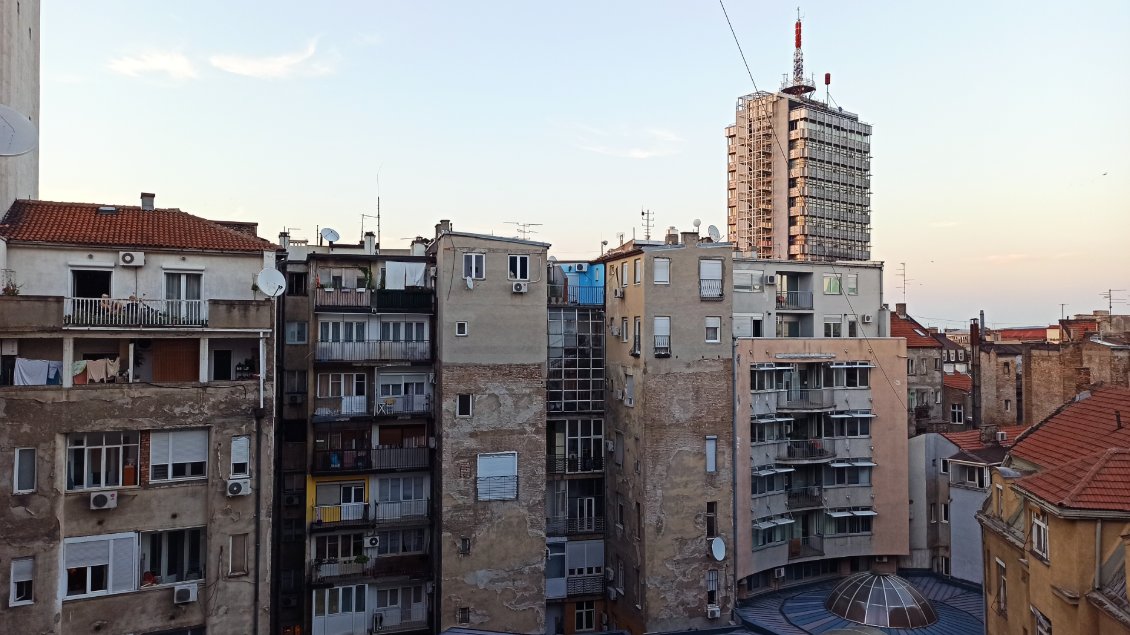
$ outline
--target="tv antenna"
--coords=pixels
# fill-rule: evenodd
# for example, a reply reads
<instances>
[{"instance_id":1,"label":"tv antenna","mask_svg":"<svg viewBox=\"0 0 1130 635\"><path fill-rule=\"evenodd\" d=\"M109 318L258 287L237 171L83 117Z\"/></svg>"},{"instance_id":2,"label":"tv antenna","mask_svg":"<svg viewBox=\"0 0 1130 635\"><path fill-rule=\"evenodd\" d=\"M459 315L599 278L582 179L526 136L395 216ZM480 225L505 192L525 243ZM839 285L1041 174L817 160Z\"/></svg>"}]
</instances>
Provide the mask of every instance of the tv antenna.
<instances>
[{"instance_id":1,"label":"tv antenna","mask_svg":"<svg viewBox=\"0 0 1130 635\"><path fill-rule=\"evenodd\" d=\"M1126 300L1122 298L1116 298L1115 294L1126 291L1126 289L1109 289L1104 292L1100 293L1100 297L1107 299L1108 305L1108 313L1113 316L1113 304L1122 304L1126 302Z\"/></svg>"},{"instance_id":2,"label":"tv antenna","mask_svg":"<svg viewBox=\"0 0 1130 635\"><path fill-rule=\"evenodd\" d=\"M654 225L654 213L649 209L645 209L641 206L642 225L645 231L645 240L651 241L650 240L651 231Z\"/></svg>"},{"instance_id":3,"label":"tv antenna","mask_svg":"<svg viewBox=\"0 0 1130 635\"><path fill-rule=\"evenodd\" d=\"M365 218L376 219L377 223L377 243L379 246L380 224L380 216L378 210L377 215L371 215L363 213L360 214L362 220L361 223L361 232L363 238L365 231ZM379 211L379 196L378 198L378 209Z\"/></svg>"},{"instance_id":4,"label":"tv antenna","mask_svg":"<svg viewBox=\"0 0 1130 635\"><path fill-rule=\"evenodd\" d=\"M529 223L513 221L507 221L506 224L512 224L516 225L519 236L522 240L528 240L529 235L537 233L539 232L530 228L543 225L542 223Z\"/></svg>"},{"instance_id":5,"label":"tv antenna","mask_svg":"<svg viewBox=\"0 0 1130 635\"><path fill-rule=\"evenodd\" d=\"M908 283L914 280L907 277L906 263L901 261L898 273L897 274L901 279L901 285L902 301L904 305L906 302L906 294Z\"/></svg>"}]
</instances>

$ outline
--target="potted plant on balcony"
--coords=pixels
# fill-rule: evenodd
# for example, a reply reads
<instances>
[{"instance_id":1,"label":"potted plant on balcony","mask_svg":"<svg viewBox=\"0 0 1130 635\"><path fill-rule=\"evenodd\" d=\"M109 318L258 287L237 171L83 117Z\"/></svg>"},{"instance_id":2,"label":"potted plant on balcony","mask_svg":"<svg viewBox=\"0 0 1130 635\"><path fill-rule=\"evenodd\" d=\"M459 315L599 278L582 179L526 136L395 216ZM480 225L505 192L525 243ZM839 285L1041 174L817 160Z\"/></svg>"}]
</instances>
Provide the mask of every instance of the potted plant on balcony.
<instances>
[{"instance_id":1,"label":"potted plant on balcony","mask_svg":"<svg viewBox=\"0 0 1130 635\"><path fill-rule=\"evenodd\" d=\"M14 272L11 270L3 270L3 285L0 289L0 295L7 296L19 296L22 286L15 281Z\"/></svg>"}]
</instances>

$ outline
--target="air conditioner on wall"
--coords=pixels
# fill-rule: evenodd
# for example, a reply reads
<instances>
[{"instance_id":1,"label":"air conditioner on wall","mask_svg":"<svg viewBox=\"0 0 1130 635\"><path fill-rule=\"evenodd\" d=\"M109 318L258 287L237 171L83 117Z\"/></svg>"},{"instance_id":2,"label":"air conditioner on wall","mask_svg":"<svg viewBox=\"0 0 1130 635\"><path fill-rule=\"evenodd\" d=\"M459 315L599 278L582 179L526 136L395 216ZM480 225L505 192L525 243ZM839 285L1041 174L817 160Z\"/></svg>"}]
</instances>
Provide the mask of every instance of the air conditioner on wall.
<instances>
[{"instance_id":1,"label":"air conditioner on wall","mask_svg":"<svg viewBox=\"0 0 1130 635\"><path fill-rule=\"evenodd\" d=\"M616 298L623 298L624 296L624 289L622 288L614 288L613 292L613 296Z\"/></svg>"},{"instance_id":2,"label":"air conditioner on wall","mask_svg":"<svg viewBox=\"0 0 1130 635\"><path fill-rule=\"evenodd\" d=\"M140 267L144 265L145 257L144 252L121 251L119 254L118 264L122 266Z\"/></svg>"},{"instance_id":3,"label":"air conditioner on wall","mask_svg":"<svg viewBox=\"0 0 1130 635\"><path fill-rule=\"evenodd\" d=\"M785 567L778 567L774 569L773 576L774 578L779 579L784 578L786 573Z\"/></svg>"},{"instance_id":4,"label":"air conditioner on wall","mask_svg":"<svg viewBox=\"0 0 1130 635\"><path fill-rule=\"evenodd\" d=\"M615 440L605 440L606 450L609 454L615 451Z\"/></svg>"},{"instance_id":5,"label":"air conditioner on wall","mask_svg":"<svg viewBox=\"0 0 1130 635\"><path fill-rule=\"evenodd\" d=\"M118 493L115 491L101 491L91 493L90 498L90 509L94 510L109 509L116 508L118 504Z\"/></svg>"},{"instance_id":6,"label":"air conditioner on wall","mask_svg":"<svg viewBox=\"0 0 1130 635\"><path fill-rule=\"evenodd\" d=\"M721 617L721 610L719 606L711 605L707 607L706 616L709 619L717 619Z\"/></svg>"},{"instance_id":7,"label":"air conditioner on wall","mask_svg":"<svg viewBox=\"0 0 1130 635\"><path fill-rule=\"evenodd\" d=\"M243 478L245 479L236 479L228 480L227 483L226 493L228 497L243 496L251 495L251 479Z\"/></svg>"},{"instance_id":8,"label":"air conditioner on wall","mask_svg":"<svg viewBox=\"0 0 1130 635\"><path fill-rule=\"evenodd\" d=\"M574 271L580 273L587 272L589 266L585 263L579 263L575 265Z\"/></svg>"},{"instance_id":9,"label":"air conditioner on wall","mask_svg":"<svg viewBox=\"0 0 1130 635\"><path fill-rule=\"evenodd\" d=\"M615 601L617 596L617 589L610 587L607 590L607 596L610 601Z\"/></svg>"},{"instance_id":10,"label":"air conditioner on wall","mask_svg":"<svg viewBox=\"0 0 1130 635\"><path fill-rule=\"evenodd\" d=\"M764 285L776 285L777 281L776 275L767 275L764 279Z\"/></svg>"},{"instance_id":11,"label":"air conditioner on wall","mask_svg":"<svg viewBox=\"0 0 1130 635\"><path fill-rule=\"evenodd\" d=\"M379 535L375 534L369 534L365 536L365 546L368 548L376 548L380 546L380 540Z\"/></svg>"},{"instance_id":12,"label":"air conditioner on wall","mask_svg":"<svg viewBox=\"0 0 1130 635\"><path fill-rule=\"evenodd\" d=\"M198 586L195 582L188 584L178 584L174 588L173 600L174 604L183 604L196 602L198 598Z\"/></svg>"},{"instance_id":13,"label":"air conditioner on wall","mask_svg":"<svg viewBox=\"0 0 1130 635\"><path fill-rule=\"evenodd\" d=\"M512 293L528 293L529 284L528 282L512 282Z\"/></svg>"},{"instance_id":14,"label":"air conditioner on wall","mask_svg":"<svg viewBox=\"0 0 1130 635\"><path fill-rule=\"evenodd\" d=\"M873 322L873 316L869 314L865 314L861 315L861 322L865 324L869 324Z\"/></svg>"}]
</instances>

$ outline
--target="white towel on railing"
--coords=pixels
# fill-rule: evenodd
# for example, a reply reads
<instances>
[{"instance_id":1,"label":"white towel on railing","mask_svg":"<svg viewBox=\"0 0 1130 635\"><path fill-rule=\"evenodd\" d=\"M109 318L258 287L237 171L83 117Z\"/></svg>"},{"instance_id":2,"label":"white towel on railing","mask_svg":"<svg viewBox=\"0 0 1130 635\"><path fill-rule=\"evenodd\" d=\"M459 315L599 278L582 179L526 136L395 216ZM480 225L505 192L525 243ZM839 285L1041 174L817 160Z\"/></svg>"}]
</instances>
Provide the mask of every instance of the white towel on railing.
<instances>
[{"instance_id":1,"label":"white towel on railing","mask_svg":"<svg viewBox=\"0 0 1130 635\"><path fill-rule=\"evenodd\" d=\"M89 360L87 365L88 383L105 382L108 376L108 360L104 359Z\"/></svg>"},{"instance_id":2,"label":"white towel on railing","mask_svg":"<svg viewBox=\"0 0 1130 635\"><path fill-rule=\"evenodd\" d=\"M48 380L49 368L49 360L44 360L26 359L17 357L14 372L14 385L46 385Z\"/></svg>"}]
</instances>

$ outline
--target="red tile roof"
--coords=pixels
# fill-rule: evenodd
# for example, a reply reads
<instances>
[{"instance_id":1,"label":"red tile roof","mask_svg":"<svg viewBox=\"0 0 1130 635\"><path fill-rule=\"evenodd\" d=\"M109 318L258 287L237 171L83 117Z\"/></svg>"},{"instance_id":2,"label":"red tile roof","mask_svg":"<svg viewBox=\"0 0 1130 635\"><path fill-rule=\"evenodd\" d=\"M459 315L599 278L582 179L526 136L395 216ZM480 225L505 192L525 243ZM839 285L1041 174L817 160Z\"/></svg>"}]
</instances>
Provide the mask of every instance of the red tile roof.
<instances>
[{"instance_id":1,"label":"red tile roof","mask_svg":"<svg viewBox=\"0 0 1130 635\"><path fill-rule=\"evenodd\" d=\"M1023 478L1015 483L1016 487L1060 507L1078 509L1130 512L1130 448L1112 448L1068 462L1049 470Z\"/></svg>"},{"instance_id":2,"label":"red tile roof","mask_svg":"<svg viewBox=\"0 0 1130 635\"><path fill-rule=\"evenodd\" d=\"M161 248L235 252L271 251L276 247L267 241L176 209L157 209L146 211L137 206L115 206L115 213L99 213L100 204L56 202L18 199L0 222L0 236L12 242L20 242L131 248Z\"/></svg>"},{"instance_id":3,"label":"red tile roof","mask_svg":"<svg viewBox=\"0 0 1130 635\"><path fill-rule=\"evenodd\" d=\"M972 392L972 381L970 375L962 373L947 373L943 375L943 387L957 389L966 392Z\"/></svg>"},{"instance_id":4,"label":"red tile roof","mask_svg":"<svg viewBox=\"0 0 1130 635\"><path fill-rule=\"evenodd\" d=\"M897 313L892 313L890 321L890 336L896 338L901 337L907 339L907 348L942 348L941 344L929 333L928 329L909 316L902 316Z\"/></svg>"},{"instance_id":5,"label":"red tile roof","mask_svg":"<svg viewBox=\"0 0 1130 635\"><path fill-rule=\"evenodd\" d=\"M956 445L962 451L973 452L990 445L997 445L992 442L987 444L981 441L982 430L977 429L963 431L943 433L944 437ZM1029 426L1021 425L999 427L997 431L1006 433L1006 439L999 444L1003 447L1011 447L1019 435L1026 430Z\"/></svg>"},{"instance_id":6,"label":"red tile roof","mask_svg":"<svg viewBox=\"0 0 1130 635\"><path fill-rule=\"evenodd\" d=\"M1046 419L1031 428L1018 439L1011 452L1013 456L1046 469L1053 468L1105 449L1114 448L1130 448L1130 388L1104 386L1095 388L1062 407ZM1121 413L1122 423L1120 429L1116 423L1116 412Z\"/></svg>"},{"instance_id":7,"label":"red tile roof","mask_svg":"<svg viewBox=\"0 0 1130 635\"><path fill-rule=\"evenodd\" d=\"M1014 340L1023 342L1036 341L1046 341L1048 329L1059 329L1058 325L1048 327L1014 328L995 329L992 333L1000 341L1010 341Z\"/></svg>"}]
</instances>

